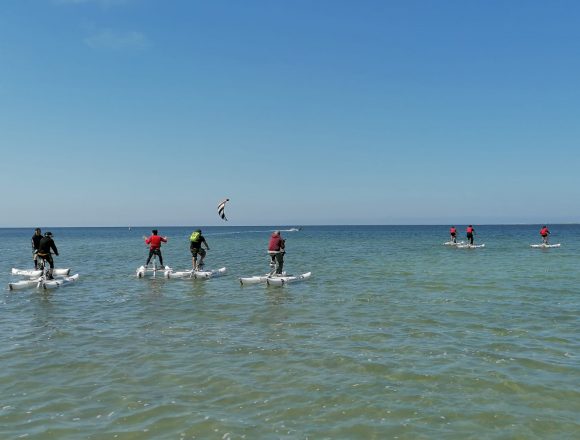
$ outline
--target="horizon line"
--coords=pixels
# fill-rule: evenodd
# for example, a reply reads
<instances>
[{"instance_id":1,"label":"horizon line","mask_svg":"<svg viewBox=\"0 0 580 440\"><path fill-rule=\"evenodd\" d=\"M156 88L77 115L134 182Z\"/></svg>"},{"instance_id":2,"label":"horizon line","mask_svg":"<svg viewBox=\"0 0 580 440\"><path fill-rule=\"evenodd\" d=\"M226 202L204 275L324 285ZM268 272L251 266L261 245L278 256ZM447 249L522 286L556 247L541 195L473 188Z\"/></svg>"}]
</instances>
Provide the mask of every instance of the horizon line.
<instances>
[{"instance_id":1,"label":"horizon line","mask_svg":"<svg viewBox=\"0 0 580 440\"><path fill-rule=\"evenodd\" d=\"M285 227L297 228L310 227L333 226L412 226L429 226L470 225L467 223L425 223L421 224L417 223L411 223L405 224L401 223L385 224L356 224L338 223L336 224L288 224L282 225L278 224L260 225L134 225L114 225L103 225L99 226L95 225L87 226L44 226L43 229L54 228L145 228L184 228L203 227L207 228L220 227L224 228L231 227L272 227L276 228ZM521 226L546 225L580 225L580 222L568 222L542 223L540 222L526 223L513 222L515 223L470 223L479 226ZM34 229L40 226L0 226L0 229Z\"/></svg>"}]
</instances>

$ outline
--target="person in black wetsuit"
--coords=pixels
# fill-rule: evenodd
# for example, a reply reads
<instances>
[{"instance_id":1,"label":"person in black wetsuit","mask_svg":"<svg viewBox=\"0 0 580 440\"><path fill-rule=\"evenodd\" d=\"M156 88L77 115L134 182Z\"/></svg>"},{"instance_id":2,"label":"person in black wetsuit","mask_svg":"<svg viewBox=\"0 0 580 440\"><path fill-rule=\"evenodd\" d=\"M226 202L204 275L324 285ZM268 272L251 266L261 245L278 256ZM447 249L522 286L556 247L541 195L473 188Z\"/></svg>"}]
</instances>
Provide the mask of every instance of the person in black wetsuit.
<instances>
[{"instance_id":1,"label":"person in black wetsuit","mask_svg":"<svg viewBox=\"0 0 580 440\"><path fill-rule=\"evenodd\" d=\"M36 271L38 268L38 258L37 254L39 247L40 242L43 237L40 228L36 228L34 234L31 239L32 253L33 260L34 262L34 267Z\"/></svg>"},{"instance_id":2,"label":"person in black wetsuit","mask_svg":"<svg viewBox=\"0 0 580 440\"><path fill-rule=\"evenodd\" d=\"M52 232L46 232L41 240L40 239L37 255L44 260L49 263L50 268L47 273L47 279L53 279L54 262L51 253L51 249L57 257L59 254L55 244L52 238Z\"/></svg>"}]
</instances>

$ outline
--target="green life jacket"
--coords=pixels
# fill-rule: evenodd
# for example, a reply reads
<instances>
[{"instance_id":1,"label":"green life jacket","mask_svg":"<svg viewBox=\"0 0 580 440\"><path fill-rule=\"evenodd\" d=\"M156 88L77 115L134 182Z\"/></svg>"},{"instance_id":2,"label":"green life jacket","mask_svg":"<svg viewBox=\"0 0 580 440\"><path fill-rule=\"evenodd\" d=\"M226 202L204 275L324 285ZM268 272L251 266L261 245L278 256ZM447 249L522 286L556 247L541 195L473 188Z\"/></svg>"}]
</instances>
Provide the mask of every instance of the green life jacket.
<instances>
[{"instance_id":1,"label":"green life jacket","mask_svg":"<svg viewBox=\"0 0 580 440\"><path fill-rule=\"evenodd\" d=\"M196 231L197 232L193 232L190 236L190 242L196 242L200 241L201 235L201 233Z\"/></svg>"}]
</instances>

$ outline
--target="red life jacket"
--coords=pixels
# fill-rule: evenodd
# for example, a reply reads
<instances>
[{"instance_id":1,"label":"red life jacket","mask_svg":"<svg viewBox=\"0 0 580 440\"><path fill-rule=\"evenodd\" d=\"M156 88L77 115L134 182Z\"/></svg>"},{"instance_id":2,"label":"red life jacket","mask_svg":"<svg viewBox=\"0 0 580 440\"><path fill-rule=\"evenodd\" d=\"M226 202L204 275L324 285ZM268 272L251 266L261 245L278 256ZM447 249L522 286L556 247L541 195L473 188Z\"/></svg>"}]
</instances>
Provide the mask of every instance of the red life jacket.
<instances>
[{"instance_id":1,"label":"red life jacket","mask_svg":"<svg viewBox=\"0 0 580 440\"><path fill-rule=\"evenodd\" d=\"M159 249L161 246L161 242L166 242L167 240L160 236L156 235L152 235L146 240L146 244L150 244L150 249Z\"/></svg>"},{"instance_id":2,"label":"red life jacket","mask_svg":"<svg viewBox=\"0 0 580 440\"><path fill-rule=\"evenodd\" d=\"M470 234L473 233L473 227L467 227L466 232L466 233Z\"/></svg>"},{"instance_id":3,"label":"red life jacket","mask_svg":"<svg viewBox=\"0 0 580 440\"><path fill-rule=\"evenodd\" d=\"M268 249L270 251L279 251L284 248L284 240L278 235L274 236L274 234L270 239Z\"/></svg>"}]
</instances>

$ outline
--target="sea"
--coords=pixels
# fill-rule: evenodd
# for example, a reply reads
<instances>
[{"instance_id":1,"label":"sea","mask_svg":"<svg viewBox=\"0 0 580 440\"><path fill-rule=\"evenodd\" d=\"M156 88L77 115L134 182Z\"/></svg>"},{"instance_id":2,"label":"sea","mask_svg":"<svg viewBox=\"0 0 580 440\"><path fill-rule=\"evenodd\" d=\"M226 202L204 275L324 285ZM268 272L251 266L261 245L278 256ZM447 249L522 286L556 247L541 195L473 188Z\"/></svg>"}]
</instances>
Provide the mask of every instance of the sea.
<instances>
[{"instance_id":1,"label":"sea","mask_svg":"<svg viewBox=\"0 0 580 440\"><path fill-rule=\"evenodd\" d=\"M55 264L80 274L78 282L53 290L28 289L9 292L8 283L19 279L10 268L32 268L30 241L34 229L0 229L0 342L0 439L348 439L580 439L580 225L550 225L552 243L561 243L561 248L533 249L529 244L540 243L539 225L475 225L477 250L446 247L449 226L293 226L203 227L208 246L206 269L228 268L226 276L207 280L150 278L139 279L134 275L149 253L142 239L152 228L50 228L59 251ZM285 271L294 274L313 272L309 280L284 286L240 285L239 277L264 274L269 270L266 246L273 229L280 229L286 241ZM160 234L169 237L163 248L164 263L179 271L191 268L188 238L194 227L159 227ZM465 226L457 225L462 239Z\"/></svg>"}]
</instances>

